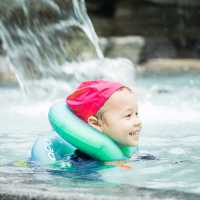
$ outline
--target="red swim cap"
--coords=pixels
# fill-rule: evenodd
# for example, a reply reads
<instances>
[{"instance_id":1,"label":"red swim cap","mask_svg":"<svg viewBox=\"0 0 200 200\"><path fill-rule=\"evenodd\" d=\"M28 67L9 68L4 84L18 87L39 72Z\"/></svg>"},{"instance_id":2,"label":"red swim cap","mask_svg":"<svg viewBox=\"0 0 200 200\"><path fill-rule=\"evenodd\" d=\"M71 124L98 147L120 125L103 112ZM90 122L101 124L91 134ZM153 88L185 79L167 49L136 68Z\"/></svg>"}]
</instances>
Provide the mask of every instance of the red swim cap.
<instances>
[{"instance_id":1,"label":"red swim cap","mask_svg":"<svg viewBox=\"0 0 200 200\"><path fill-rule=\"evenodd\" d=\"M87 122L88 118L92 115L95 115L104 104L111 95L117 90L122 87L124 87L123 85L117 82L102 80L97 80L93 81L86 81L81 83L78 88L76 88L74 92L70 95L67 97L66 102L67 104L74 113L83 120Z\"/></svg>"}]
</instances>

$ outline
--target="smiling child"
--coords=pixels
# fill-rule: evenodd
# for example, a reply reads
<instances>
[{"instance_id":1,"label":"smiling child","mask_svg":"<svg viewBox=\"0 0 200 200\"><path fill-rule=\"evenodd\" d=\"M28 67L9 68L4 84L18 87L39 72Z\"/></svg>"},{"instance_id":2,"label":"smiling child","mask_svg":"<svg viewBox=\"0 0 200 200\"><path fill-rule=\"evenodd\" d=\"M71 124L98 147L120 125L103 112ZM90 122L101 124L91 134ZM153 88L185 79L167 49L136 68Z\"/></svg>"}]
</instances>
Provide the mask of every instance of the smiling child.
<instances>
[{"instance_id":1,"label":"smiling child","mask_svg":"<svg viewBox=\"0 0 200 200\"><path fill-rule=\"evenodd\" d=\"M138 108L136 96L136 93L127 87L118 82L103 80L96 80L94 81L89 81L83 82L67 97L66 102L70 109L80 118L93 127L109 137L118 144L123 146L137 146L139 142L139 135L141 128L141 123L138 114Z\"/></svg>"}]
</instances>

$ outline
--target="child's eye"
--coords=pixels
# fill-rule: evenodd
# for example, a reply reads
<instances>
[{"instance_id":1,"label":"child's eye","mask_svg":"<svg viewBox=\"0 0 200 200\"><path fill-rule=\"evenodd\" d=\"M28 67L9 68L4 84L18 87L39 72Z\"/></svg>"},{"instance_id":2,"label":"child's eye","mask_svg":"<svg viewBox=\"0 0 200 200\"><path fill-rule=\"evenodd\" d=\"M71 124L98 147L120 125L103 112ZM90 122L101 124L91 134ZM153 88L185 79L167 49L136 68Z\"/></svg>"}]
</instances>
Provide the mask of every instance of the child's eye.
<instances>
[{"instance_id":1,"label":"child's eye","mask_svg":"<svg viewBox=\"0 0 200 200\"><path fill-rule=\"evenodd\" d=\"M128 114L124 117L129 118L130 118L132 114Z\"/></svg>"}]
</instances>

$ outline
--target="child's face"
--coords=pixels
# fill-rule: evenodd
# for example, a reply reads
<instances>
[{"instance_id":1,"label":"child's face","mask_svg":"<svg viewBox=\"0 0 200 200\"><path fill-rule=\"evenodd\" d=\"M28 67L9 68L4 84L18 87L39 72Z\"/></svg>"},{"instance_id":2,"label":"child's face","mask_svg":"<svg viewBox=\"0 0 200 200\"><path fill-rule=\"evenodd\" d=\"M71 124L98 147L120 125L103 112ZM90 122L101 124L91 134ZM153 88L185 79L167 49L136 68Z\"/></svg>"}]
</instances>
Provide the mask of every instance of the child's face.
<instances>
[{"instance_id":1,"label":"child's face","mask_svg":"<svg viewBox=\"0 0 200 200\"><path fill-rule=\"evenodd\" d=\"M102 131L109 136L114 140L120 144L124 145L133 146L138 145L139 139L139 133L141 129L141 123L138 116L138 108L137 104L136 95L132 92L125 88L115 92L104 105L105 111L103 115L103 119L101 120L100 125Z\"/></svg>"}]
</instances>

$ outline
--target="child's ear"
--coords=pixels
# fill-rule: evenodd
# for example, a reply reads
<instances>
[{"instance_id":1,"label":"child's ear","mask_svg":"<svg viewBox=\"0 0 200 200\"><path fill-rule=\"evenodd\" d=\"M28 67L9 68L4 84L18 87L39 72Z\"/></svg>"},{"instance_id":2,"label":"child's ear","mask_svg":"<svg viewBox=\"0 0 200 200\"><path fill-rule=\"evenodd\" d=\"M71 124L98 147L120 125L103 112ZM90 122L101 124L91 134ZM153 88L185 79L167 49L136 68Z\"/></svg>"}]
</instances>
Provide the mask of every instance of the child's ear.
<instances>
[{"instance_id":1,"label":"child's ear","mask_svg":"<svg viewBox=\"0 0 200 200\"><path fill-rule=\"evenodd\" d=\"M88 124L92 126L94 128L102 132L102 130L101 126L98 121L98 119L94 116L90 116L88 119Z\"/></svg>"}]
</instances>

